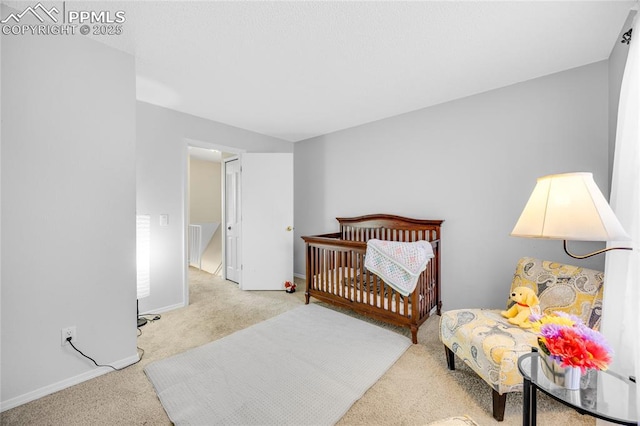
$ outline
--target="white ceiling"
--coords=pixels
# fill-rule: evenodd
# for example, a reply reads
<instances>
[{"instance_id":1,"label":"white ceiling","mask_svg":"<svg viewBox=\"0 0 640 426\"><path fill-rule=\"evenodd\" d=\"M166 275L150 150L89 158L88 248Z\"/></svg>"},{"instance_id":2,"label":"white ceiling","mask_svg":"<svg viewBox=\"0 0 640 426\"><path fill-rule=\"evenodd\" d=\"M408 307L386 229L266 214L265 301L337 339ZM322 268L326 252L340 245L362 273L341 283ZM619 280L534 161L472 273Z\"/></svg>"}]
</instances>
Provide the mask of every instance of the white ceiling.
<instances>
[{"instance_id":1,"label":"white ceiling","mask_svg":"<svg viewBox=\"0 0 640 426\"><path fill-rule=\"evenodd\" d=\"M103 42L134 54L136 58L138 99L245 129L291 141L298 141L564 70L607 59L635 0L607 1L382 1L374 2L328 1L292 2L202 2L186 1L88 2L86 9L123 10L127 13L122 35L97 37Z\"/></svg>"}]
</instances>

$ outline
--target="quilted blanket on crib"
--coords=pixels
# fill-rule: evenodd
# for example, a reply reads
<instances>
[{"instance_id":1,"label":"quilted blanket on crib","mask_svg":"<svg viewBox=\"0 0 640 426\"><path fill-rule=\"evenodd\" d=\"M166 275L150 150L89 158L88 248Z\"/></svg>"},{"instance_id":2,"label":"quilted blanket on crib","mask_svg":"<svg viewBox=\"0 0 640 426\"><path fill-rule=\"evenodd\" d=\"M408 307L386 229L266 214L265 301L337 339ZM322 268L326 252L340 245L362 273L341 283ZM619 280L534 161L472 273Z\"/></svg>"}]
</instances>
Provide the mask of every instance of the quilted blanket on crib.
<instances>
[{"instance_id":1,"label":"quilted blanket on crib","mask_svg":"<svg viewBox=\"0 0 640 426\"><path fill-rule=\"evenodd\" d=\"M420 273L424 271L430 259L434 257L433 251L430 243L426 241L406 242L399 242L374 239L370 239L367 243L367 247L365 259L365 266L368 270L382 278L388 285L404 296L408 296L415 289Z\"/></svg>"}]
</instances>

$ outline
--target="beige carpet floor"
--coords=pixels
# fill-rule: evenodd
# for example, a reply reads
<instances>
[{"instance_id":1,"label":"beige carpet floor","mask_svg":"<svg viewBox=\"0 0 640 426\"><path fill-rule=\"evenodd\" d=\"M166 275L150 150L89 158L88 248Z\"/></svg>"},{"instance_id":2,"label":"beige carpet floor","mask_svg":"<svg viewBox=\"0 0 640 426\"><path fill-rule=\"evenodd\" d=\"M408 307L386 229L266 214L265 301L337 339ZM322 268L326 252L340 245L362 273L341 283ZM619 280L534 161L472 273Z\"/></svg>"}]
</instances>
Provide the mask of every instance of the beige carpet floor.
<instances>
[{"instance_id":1,"label":"beige carpet floor","mask_svg":"<svg viewBox=\"0 0 640 426\"><path fill-rule=\"evenodd\" d=\"M142 327L142 334L138 339L138 346L146 351L141 362L122 371L110 373L4 412L0 414L0 425L170 425L169 420L143 370L147 364L207 343L276 315L304 303L303 282L298 282L299 291L292 294L281 292L242 292L236 285L195 269L190 269L190 306L163 314L161 319ZM491 389L461 362L457 363L457 371L447 371L443 347L438 338L438 316L433 316L420 328L419 344L411 346L389 371L351 408L338 424L343 425L422 425L447 417L466 414L482 425L499 425L491 416ZM590 417L581 415L541 394L538 399L538 425L594 425L595 421ZM521 425L521 394L509 394L503 425ZM406 330L383 325L405 335L410 336Z\"/></svg>"}]
</instances>

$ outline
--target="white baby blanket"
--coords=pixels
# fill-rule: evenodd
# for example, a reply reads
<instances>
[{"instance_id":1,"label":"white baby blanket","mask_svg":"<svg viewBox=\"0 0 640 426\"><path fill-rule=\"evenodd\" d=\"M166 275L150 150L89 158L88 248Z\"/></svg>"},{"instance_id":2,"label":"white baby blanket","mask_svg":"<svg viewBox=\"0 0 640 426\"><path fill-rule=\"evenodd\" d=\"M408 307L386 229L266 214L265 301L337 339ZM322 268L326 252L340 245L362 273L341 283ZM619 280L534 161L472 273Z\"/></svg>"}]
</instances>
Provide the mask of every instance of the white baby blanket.
<instances>
[{"instance_id":1,"label":"white baby blanket","mask_svg":"<svg viewBox=\"0 0 640 426\"><path fill-rule=\"evenodd\" d=\"M365 259L365 266L368 270L382 278L385 282L402 295L407 296L415 289L420 273L424 271L430 259L434 257L433 249L428 241L402 242L371 239L367 243L367 247Z\"/></svg>"}]
</instances>

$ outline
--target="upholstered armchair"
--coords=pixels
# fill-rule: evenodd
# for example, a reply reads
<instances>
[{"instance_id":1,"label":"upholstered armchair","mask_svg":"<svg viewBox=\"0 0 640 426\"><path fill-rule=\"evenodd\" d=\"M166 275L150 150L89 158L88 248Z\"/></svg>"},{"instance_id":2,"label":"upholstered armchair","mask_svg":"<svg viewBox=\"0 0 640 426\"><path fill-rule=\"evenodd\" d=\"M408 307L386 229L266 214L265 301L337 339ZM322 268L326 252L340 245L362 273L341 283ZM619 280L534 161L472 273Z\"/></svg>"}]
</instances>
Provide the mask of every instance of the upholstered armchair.
<instances>
[{"instance_id":1,"label":"upholstered armchair","mask_svg":"<svg viewBox=\"0 0 640 426\"><path fill-rule=\"evenodd\" d=\"M531 351L531 347L537 347L537 336L533 331L510 324L500 313L501 309L459 309L442 313L440 324L440 338L445 347L447 365L450 370L455 370L455 356L462 360L492 388L493 400L493 417L499 421L503 421L507 393L523 391L523 380L517 368L517 361L520 356ZM591 328L599 329L602 309L603 281L604 275L599 271L525 257L519 260L510 289L521 286L532 288L538 296L542 313L562 311L575 315Z\"/></svg>"}]
</instances>

